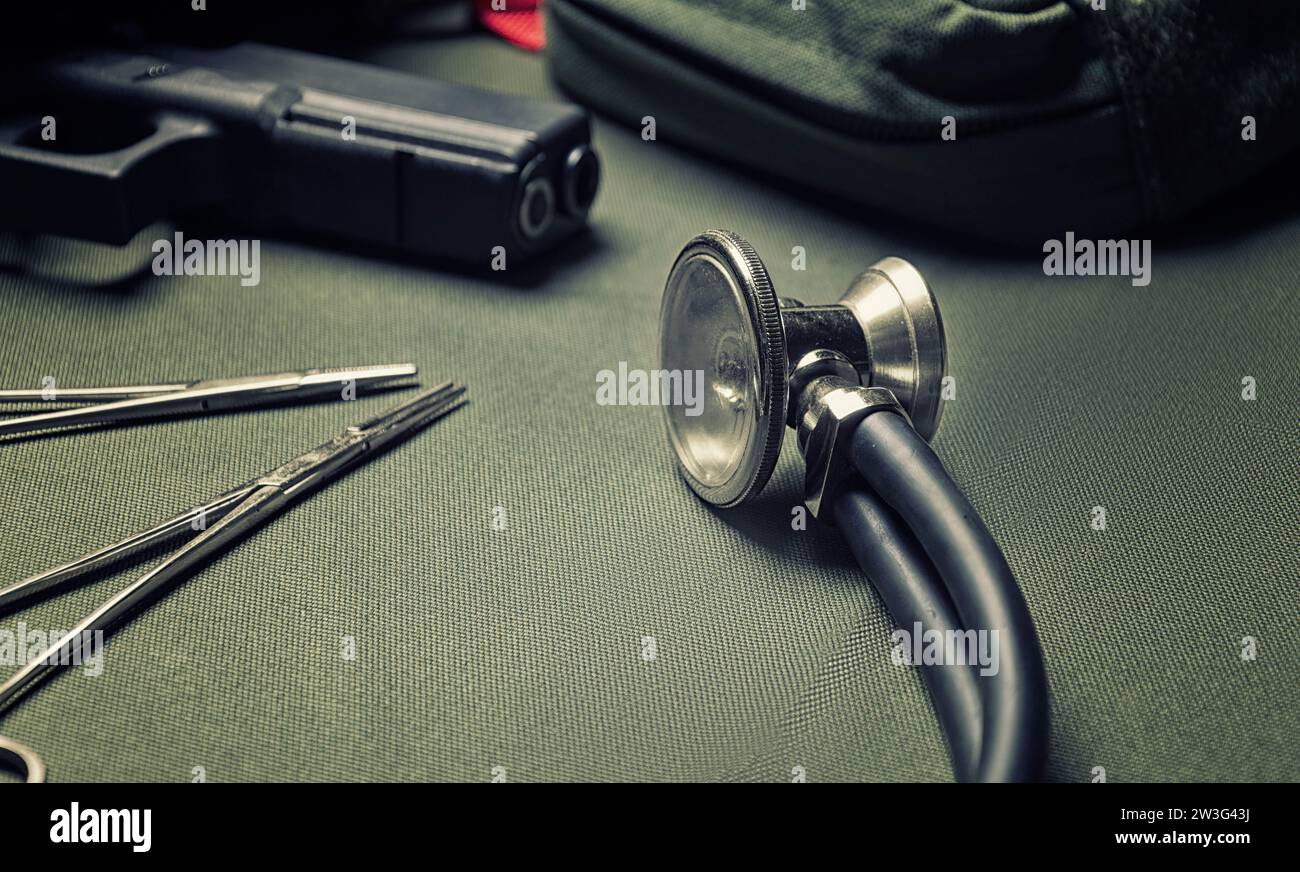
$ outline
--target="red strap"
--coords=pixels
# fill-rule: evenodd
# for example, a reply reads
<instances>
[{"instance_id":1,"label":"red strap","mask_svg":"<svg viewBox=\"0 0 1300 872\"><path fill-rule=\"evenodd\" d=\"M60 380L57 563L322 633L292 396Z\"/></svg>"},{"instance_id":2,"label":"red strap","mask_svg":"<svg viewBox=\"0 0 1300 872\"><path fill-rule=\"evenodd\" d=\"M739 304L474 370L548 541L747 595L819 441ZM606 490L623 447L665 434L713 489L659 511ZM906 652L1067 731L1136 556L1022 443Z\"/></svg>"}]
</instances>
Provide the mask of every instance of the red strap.
<instances>
[{"instance_id":1,"label":"red strap","mask_svg":"<svg viewBox=\"0 0 1300 872\"><path fill-rule=\"evenodd\" d=\"M541 51L545 45L545 37L541 7L543 0L475 0L475 6L479 18L486 27L512 43L530 51Z\"/></svg>"}]
</instances>

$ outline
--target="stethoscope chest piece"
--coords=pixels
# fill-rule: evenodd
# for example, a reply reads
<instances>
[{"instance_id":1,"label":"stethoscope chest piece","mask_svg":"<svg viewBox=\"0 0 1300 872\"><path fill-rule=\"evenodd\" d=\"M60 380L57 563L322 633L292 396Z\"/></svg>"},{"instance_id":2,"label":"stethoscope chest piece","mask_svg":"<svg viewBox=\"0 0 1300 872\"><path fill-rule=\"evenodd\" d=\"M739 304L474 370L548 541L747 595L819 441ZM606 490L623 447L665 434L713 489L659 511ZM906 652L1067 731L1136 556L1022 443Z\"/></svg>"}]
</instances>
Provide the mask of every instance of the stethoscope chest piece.
<instances>
[{"instance_id":1,"label":"stethoscope chest piece","mask_svg":"<svg viewBox=\"0 0 1300 872\"><path fill-rule=\"evenodd\" d=\"M786 425L796 429L811 473L805 499L816 514L825 487L812 485L813 470L824 484L837 461L828 454L835 446L811 435L829 430L817 419L849 409L873 411L887 407L906 414L922 437L931 438L938 426L946 353L942 324L934 297L918 270L899 258L883 259L857 277L837 304L811 306L778 297L765 266L749 243L727 230L709 230L692 239L680 252L666 280L660 316L660 362L662 370L684 379L702 372L703 402L696 405L666 404L669 437L683 478L701 499L722 507L736 506L761 490L775 468ZM821 455L807 454L811 443Z\"/></svg>"}]
</instances>

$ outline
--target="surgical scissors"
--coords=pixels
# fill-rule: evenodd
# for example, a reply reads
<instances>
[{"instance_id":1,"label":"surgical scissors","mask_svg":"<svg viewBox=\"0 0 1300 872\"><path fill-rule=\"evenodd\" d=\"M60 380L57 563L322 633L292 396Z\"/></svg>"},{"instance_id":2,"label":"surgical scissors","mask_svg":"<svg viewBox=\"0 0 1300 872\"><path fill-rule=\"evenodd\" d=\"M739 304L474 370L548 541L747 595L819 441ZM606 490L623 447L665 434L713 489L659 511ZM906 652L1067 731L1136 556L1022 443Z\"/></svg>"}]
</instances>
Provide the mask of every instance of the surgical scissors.
<instances>
[{"instance_id":1,"label":"surgical scissors","mask_svg":"<svg viewBox=\"0 0 1300 872\"><path fill-rule=\"evenodd\" d=\"M398 386L396 382L414 377L418 370L410 363L349 368L318 369L181 383L92 388L61 389L53 385L40 389L0 390L0 403L96 403L88 406L0 420L0 435L10 435L73 425L118 423L164 416L205 413L327 398L347 390Z\"/></svg>"},{"instance_id":2,"label":"surgical scissors","mask_svg":"<svg viewBox=\"0 0 1300 872\"><path fill-rule=\"evenodd\" d=\"M58 666L81 661L85 641L112 628L182 578L189 570L233 544L321 485L375 456L378 451L467 403L464 386L448 382L424 392L386 412L347 429L329 441L193 509L174 516L145 531L0 590L0 615L8 612L15 603L53 587L71 583L87 583L95 572L146 553L189 534L194 536L141 577L121 590L33 659L29 661L0 686L0 716L10 709L17 698ZM29 782L45 781L45 765L38 755L25 745L0 737L0 760L18 771Z\"/></svg>"}]
</instances>

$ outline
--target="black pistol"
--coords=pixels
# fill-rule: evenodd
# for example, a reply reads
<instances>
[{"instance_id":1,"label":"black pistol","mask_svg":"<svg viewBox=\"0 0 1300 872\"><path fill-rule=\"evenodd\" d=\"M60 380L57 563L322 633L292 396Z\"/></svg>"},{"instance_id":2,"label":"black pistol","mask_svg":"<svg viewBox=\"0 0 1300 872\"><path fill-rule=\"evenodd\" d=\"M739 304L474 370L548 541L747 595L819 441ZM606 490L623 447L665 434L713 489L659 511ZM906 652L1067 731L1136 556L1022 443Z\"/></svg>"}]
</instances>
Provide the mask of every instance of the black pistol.
<instances>
[{"instance_id":1,"label":"black pistol","mask_svg":"<svg viewBox=\"0 0 1300 872\"><path fill-rule=\"evenodd\" d=\"M500 250L523 257L541 252L584 227L601 175L585 111L572 105L487 92L356 63L248 42L219 50L150 45L145 51L79 51L32 67L18 87L23 110L0 121L0 189L7 203L0 220L14 229L44 232L121 245L153 221L193 213L217 213L249 227L297 231L436 258L488 264Z\"/></svg>"}]
</instances>

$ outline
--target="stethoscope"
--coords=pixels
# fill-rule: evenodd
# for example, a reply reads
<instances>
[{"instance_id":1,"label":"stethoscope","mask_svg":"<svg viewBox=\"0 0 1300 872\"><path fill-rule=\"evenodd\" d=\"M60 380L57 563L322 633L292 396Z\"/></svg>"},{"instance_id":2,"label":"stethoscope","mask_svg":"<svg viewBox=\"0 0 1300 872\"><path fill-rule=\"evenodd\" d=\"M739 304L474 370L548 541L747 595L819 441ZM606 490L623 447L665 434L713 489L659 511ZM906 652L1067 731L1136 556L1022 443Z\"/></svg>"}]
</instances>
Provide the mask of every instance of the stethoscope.
<instances>
[{"instance_id":1,"label":"stethoscope","mask_svg":"<svg viewBox=\"0 0 1300 872\"><path fill-rule=\"evenodd\" d=\"M668 431L682 477L700 498L723 509L739 505L763 489L778 459L786 426L793 428L806 468L803 502L815 517L841 526L852 551L900 627L922 626L940 634L995 633L1001 650L997 670L984 676L973 664L928 665L921 668L950 748L955 774L960 781L1029 781L1042 777L1048 738L1048 691L1040 647L1029 610L1000 549L929 445L940 420L946 363L945 334L935 298L920 272L901 258L884 258L859 275L836 304L811 306L778 297L763 263L749 243L728 231L710 230L692 239L679 254L666 282L661 309L660 357L664 371L703 372L707 400L702 411L667 404Z\"/></svg>"}]
</instances>

